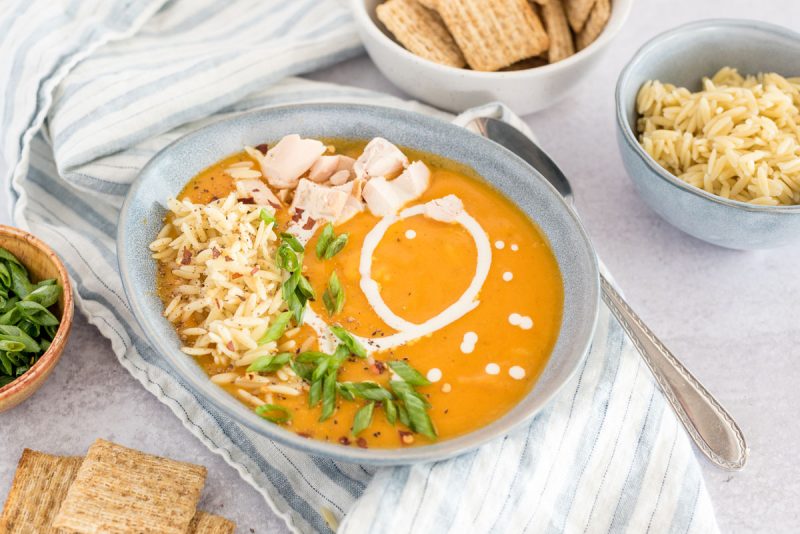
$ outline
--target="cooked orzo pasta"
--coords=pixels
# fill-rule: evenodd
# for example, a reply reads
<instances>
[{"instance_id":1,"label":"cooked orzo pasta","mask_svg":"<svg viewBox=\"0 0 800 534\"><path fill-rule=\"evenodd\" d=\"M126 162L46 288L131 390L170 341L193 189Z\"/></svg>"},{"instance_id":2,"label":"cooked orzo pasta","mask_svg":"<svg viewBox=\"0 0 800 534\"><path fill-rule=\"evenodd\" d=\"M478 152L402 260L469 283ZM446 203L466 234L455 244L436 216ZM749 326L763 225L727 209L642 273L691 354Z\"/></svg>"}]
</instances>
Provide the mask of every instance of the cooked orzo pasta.
<instances>
[{"instance_id":1,"label":"cooked orzo pasta","mask_svg":"<svg viewBox=\"0 0 800 534\"><path fill-rule=\"evenodd\" d=\"M764 73L743 77L733 68L725 67L710 78L702 78L702 90L697 92L658 81L648 81L640 89L637 100L639 140L646 151L664 168L684 181L715 195L748 203L766 205L792 205L800 202L800 78L786 78L776 73Z\"/></svg>"},{"instance_id":2,"label":"cooked orzo pasta","mask_svg":"<svg viewBox=\"0 0 800 534\"><path fill-rule=\"evenodd\" d=\"M196 204L188 200L169 199L165 226L150 246L153 256L159 263L159 268L171 273L174 282L170 288L169 300L163 315L175 325L182 341L182 352L195 356L211 356L217 365L245 366L264 354L276 353L276 341L259 345L258 341L285 306L280 294L281 274L275 261L276 241L271 209L238 201L236 193L230 193L227 197L205 204Z\"/></svg>"}]
</instances>

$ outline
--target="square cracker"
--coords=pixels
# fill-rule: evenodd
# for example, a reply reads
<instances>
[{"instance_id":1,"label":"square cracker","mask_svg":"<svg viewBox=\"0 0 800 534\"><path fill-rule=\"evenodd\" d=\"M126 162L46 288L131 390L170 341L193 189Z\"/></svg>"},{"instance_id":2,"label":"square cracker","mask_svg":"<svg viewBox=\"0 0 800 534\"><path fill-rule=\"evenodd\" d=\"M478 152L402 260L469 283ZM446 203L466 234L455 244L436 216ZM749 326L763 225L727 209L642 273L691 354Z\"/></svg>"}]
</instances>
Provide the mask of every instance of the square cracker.
<instances>
[{"instance_id":1,"label":"square cracker","mask_svg":"<svg viewBox=\"0 0 800 534\"><path fill-rule=\"evenodd\" d=\"M570 24L574 32L578 33L582 30L596 1L597 0L565 0L564 3L565 10Z\"/></svg>"},{"instance_id":2,"label":"square cracker","mask_svg":"<svg viewBox=\"0 0 800 534\"><path fill-rule=\"evenodd\" d=\"M0 519L0 532L10 534L28 534L55 533L52 522L83 460L81 457L60 457L25 449L19 461L12 485Z\"/></svg>"},{"instance_id":3,"label":"square cracker","mask_svg":"<svg viewBox=\"0 0 800 534\"><path fill-rule=\"evenodd\" d=\"M135 532L144 533L185 534L194 515L206 475L205 467L162 458L131 449L103 440L97 440L89 449L86 457L79 470L53 523L54 527L77 533L94 533L101 532L110 534Z\"/></svg>"},{"instance_id":4,"label":"square cracker","mask_svg":"<svg viewBox=\"0 0 800 534\"><path fill-rule=\"evenodd\" d=\"M586 23L581 31L576 36L576 46L578 50L584 49L597 39L605 27L611 14L611 0L597 0L590 14Z\"/></svg>"},{"instance_id":5,"label":"square cracker","mask_svg":"<svg viewBox=\"0 0 800 534\"><path fill-rule=\"evenodd\" d=\"M479 71L496 71L520 60L539 55L548 48L549 40L541 21L527 0L437 0L437 10L472 68Z\"/></svg>"},{"instance_id":6,"label":"square cracker","mask_svg":"<svg viewBox=\"0 0 800 534\"><path fill-rule=\"evenodd\" d=\"M553 63L559 61L573 55L575 51L572 34L570 29L562 0L551 0L542 6L540 10L550 41L550 45L548 51L548 62Z\"/></svg>"},{"instance_id":7,"label":"square cracker","mask_svg":"<svg viewBox=\"0 0 800 534\"><path fill-rule=\"evenodd\" d=\"M464 67L466 63L464 57L439 16L433 11L426 8L416 0L389 0L376 8L377 17L404 47L416 55L434 62L459 68Z\"/></svg>"},{"instance_id":8,"label":"square cracker","mask_svg":"<svg viewBox=\"0 0 800 534\"><path fill-rule=\"evenodd\" d=\"M235 523L223 517L198 510L192 520L189 527L187 534L233 534L236 527Z\"/></svg>"}]
</instances>

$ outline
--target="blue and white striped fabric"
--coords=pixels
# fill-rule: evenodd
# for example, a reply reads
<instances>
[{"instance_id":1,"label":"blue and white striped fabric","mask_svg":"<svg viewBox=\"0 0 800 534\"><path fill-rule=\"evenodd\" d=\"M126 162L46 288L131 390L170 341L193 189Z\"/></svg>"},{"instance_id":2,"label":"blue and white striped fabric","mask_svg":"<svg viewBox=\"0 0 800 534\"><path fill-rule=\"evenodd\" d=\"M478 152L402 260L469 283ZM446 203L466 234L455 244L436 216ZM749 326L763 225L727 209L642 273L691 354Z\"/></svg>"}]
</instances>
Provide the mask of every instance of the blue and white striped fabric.
<instances>
[{"instance_id":1,"label":"blue and white striped fabric","mask_svg":"<svg viewBox=\"0 0 800 534\"><path fill-rule=\"evenodd\" d=\"M532 424L471 454L438 464L378 469L310 457L277 444L235 424L189 391L148 345L131 314L118 276L114 241L118 212L129 185L141 168L160 148L191 130L233 114L282 103L306 101L354 101L403 107L431 114L435 110L366 91L285 77L329 65L360 51L348 12L334 0L240 0L221 2L206 0L7 0L0 5L0 85L7 96L0 109L0 172L12 203L15 223L37 234L57 249L71 272L79 308L108 339L123 366L176 414L194 435L238 470L294 532L331 531L326 517L340 520L339 533L388 532L677 532L716 533L715 517L691 445L630 343L604 307L591 355L575 379ZM499 108L505 119L519 126L519 119Z\"/></svg>"}]
</instances>

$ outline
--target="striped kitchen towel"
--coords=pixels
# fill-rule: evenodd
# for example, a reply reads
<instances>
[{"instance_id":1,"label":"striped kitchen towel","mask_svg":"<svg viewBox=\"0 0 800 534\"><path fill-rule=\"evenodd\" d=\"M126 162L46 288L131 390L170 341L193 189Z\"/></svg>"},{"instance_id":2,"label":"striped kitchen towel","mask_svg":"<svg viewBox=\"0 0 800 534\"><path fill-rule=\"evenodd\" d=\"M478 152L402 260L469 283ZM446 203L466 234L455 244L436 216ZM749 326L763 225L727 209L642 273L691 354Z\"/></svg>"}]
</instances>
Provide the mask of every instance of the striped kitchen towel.
<instances>
[{"instance_id":1,"label":"striped kitchen towel","mask_svg":"<svg viewBox=\"0 0 800 534\"><path fill-rule=\"evenodd\" d=\"M362 90L286 77L332 64L361 51L348 11L333 0L7 0L0 4L0 84L7 97L0 106L0 175L10 198L15 224L36 233L55 248L67 264L76 289L78 307L110 342L121 364L172 411L194 435L233 466L294 532L328 532L337 520L341 533L384 532L717 532L715 517L690 442L616 321L603 307L597 334L586 364L556 399L525 428L456 459L434 464L376 469L309 456L277 444L234 423L189 390L150 347L131 314L119 280L114 243L118 212L130 184L144 164L169 142L212 121L265 106L304 101L343 101L390 105L437 115L436 110ZM519 127L523 123L499 106L493 109Z\"/></svg>"}]
</instances>

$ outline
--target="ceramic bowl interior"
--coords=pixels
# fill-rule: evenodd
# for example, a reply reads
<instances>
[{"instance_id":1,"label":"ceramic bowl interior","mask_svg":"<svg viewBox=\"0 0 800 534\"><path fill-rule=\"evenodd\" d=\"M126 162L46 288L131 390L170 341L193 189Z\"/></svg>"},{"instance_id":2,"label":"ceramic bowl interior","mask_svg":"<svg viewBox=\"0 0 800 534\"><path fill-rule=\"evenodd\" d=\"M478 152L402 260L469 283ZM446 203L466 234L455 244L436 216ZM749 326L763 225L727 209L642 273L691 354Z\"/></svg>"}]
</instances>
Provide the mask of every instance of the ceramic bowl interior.
<instances>
[{"instance_id":1,"label":"ceramic bowl interior","mask_svg":"<svg viewBox=\"0 0 800 534\"><path fill-rule=\"evenodd\" d=\"M637 118L636 98L641 85L649 80L658 80L695 90L700 90L702 77L711 76L724 66L736 67L741 73L775 72L787 76L798 76L797 58L800 53L800 35L780 26L750 20L716 19L690 23L657 36L645 44L622 71L616 89L616 116L620 145L626 165L637 188L654 210L678 227L702 239L732 248L760 248L758 244L769 244L795 234L800 228L800 206L759 206L722 198L690 185L663 169L640 145L635 131ZM799 221L787 223L789 213Z\"/></svg>"},{"instance_id":2,"label":"ceramic bowl interior","mask_svg":"<svg viewBox=\"0 0 800 534\"><path fill-rule=\"evenodd\" d=\"M444 109L459 111L495 100L501 101L519 114L526 114L548 107L570 93L585 76L597 65L600 54L623 27L633 5L633 0L614 0L611 15L601 35L586 48L559 62L534 68L514 71L483 72L446 66L422 58L408 51L396 41L376 16L376 6L384 0L350 0L358 29L367 50L377 67L396 85L411 95Z\"/></svg>"},{"instance_id":3,"label":"ceramic bowl interior","mask_svg":"<svg viewBox=\"0 0 800 534\"><path fill-rule=\"evenodd\" d=\"M17 228L0 225L0 246L15 255L27 269L33 282L51 278L57 279L63 290L56 305L58 316L61 322L50 347L25 374L0 389L0 412L14 407L32 395L44 382L58 361L64 349L72 325L73 311L73 302L71 286L65 267L55 253L43 242L31 234Z\"/></svg>"},{"instance_id":4,"label":"ceramic bowl interior","mask_svg":"<svg viewBox=\"0 0 800 534\"><path fill-rule=\"evenodd\" d=\"M268 437L309 452L346 461L377 464L399 464L436 460L456 455L510 431L537 413L569 379L584 359L593 333L598 311L599 283L595 256L589 241L575 215L551 186L527 164L501 147L463 129L422 115L381 107L340 104L310 104L272 108L247 114L214 124L178 140L154 157L132 186L121 213L117 240L120 266L126 293L136 316L151 342L181 377L199 393L236 421ZM173 328L162 316L163 306L156 293L156 266L147 247L161 228L167 199L176 196L193 175L227 155L240 151L242 146L274 141L289 133L298 133L305 137L323 137L366 139L382 136L397 144L438 154L470 166L523 209L546 235L556 255L564 282L565 304L560 334L545 372L531 393L505 416L473 433L431 445L400 449L360 449L306 439L260 418L236 399L212 383L199 365L179 351L179 340Z\"/></svg>"}]
</instances>

